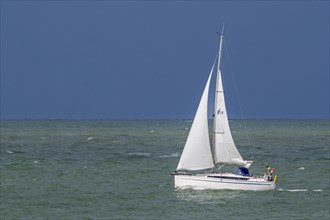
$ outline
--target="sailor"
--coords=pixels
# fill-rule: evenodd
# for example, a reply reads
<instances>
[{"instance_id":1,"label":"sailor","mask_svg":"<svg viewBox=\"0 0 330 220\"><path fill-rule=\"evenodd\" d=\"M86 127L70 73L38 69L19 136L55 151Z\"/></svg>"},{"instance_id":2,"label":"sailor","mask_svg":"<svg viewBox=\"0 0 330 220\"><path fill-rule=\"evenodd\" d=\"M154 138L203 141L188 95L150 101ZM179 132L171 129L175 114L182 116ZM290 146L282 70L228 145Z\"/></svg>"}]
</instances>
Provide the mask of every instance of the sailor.
<instances>
[{"instance_id":1,"label":"sailor","mask_svg":"<svg viewBox=\"0 0 330 220\"><path fill-rule=\"evenodd\" d=\"M271 182L273 180L273 176L275 171L275 168L272 168L269 175L270 178L269 179Z\"/></svg>"},{"instance_id":2,"label":"sailor","mask_svg":"<svg viewBox=\"0 0 330 220\"><path fill-rule=\"evenodd\" d=\"M265 176L266 176L268 181L272 180L271 179L271 176L270 175L271 169L269 165L268 165L266 169L265 170Z\"/></svg>"}]
</instances>

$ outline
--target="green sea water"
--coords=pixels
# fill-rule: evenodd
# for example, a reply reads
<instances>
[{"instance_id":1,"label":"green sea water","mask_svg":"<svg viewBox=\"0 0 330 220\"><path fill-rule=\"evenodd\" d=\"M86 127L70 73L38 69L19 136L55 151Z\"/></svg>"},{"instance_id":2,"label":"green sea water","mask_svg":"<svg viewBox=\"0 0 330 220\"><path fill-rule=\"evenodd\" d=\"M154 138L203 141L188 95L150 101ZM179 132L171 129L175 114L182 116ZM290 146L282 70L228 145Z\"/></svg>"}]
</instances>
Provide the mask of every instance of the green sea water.
<instances>
[{"instance_id":1,"label":"green sea water","mask_svg":"<svg viewBox=\"0 0 330 220\"><path fill-rule=\"evenodd\" d=\"M323 219L328 220L330 216L330 191L329 120L249 120L245 122L234 120L230 122L233 136L240 152L244 159L255 160L249 171L256 175L261 174L268 163L277 170L277 190L262 192L200 190L195 189L175 190L173 186L173 177L169 174L176 169L192 121L181 120L2 120L1 125L1 177L0 220L11 219Z\"/></svg>"}]
</instances>

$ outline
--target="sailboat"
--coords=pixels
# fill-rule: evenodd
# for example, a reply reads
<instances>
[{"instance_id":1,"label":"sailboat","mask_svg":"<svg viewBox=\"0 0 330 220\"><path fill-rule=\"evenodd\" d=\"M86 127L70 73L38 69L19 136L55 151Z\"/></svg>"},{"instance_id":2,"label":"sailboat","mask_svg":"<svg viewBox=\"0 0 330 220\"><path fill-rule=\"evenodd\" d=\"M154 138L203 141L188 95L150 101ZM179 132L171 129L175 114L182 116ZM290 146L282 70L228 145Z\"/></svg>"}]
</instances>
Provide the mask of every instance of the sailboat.
<instances>
[{"instance_id":1,"label":"sailboat","mask_svg":"<svg viewBox=\"0 0 330 220\"><path fill-rule=\"evenodd\" d=\"M203 93L181 156L176 170L173 174L175 188L191 188L214 189L245 190L252 190L256 191L269 190L274 190L276 187L276 176L267 175L256 177L249 174L249 168L254 161L244 160L237 149L231 134L225 103L225 100L221 74L221 57L224 33L223 35L223 28L220 37L220 41L219 52L216 59L213 64ZM212 141L210 139L208 120L208 98L210 83L216 62L217 62L216 90L215 93L213 122ZM224 172L220 172L224 165L234 165L239 167L236 171L232 173Z\"/></svg>"}]
</instances>

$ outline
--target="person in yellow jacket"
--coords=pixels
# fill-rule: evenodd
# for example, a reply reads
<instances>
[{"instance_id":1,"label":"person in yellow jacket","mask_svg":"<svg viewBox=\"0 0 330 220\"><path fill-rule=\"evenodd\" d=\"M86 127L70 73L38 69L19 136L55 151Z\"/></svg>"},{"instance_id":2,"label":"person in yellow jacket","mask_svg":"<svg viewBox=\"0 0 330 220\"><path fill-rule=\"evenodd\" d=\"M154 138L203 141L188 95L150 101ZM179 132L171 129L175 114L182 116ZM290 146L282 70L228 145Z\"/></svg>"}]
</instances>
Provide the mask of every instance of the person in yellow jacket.
<instances>
[{"instance_id":1,"label":"person in yellow jacket","mask_svg":"<svg viewBox=\"0 0 330 220\"><path fill-rule=\"evenodd\" d=\"M268 181L270 181L271 177L270 176L271 169L269 165L268 165L266 169L265 170L265 176L266 176Z\"/></svg>"}]
</instances>

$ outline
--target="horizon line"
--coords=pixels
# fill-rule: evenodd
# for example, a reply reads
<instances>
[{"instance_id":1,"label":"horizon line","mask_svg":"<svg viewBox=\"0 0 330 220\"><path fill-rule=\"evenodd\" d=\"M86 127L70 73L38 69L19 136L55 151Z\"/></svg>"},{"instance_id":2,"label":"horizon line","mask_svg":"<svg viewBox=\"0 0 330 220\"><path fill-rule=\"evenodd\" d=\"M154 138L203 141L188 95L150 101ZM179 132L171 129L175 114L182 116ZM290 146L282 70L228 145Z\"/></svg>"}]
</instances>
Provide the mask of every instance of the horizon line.
<instances>
[{"instance_id":1,"label":"horizon line","mask_svg":"<svg viewBox=\"0 0 330 220\"><path fill-rule=\"evenodd\" d=\"M0 118L0 121L19 120L68 120L77 121L82 120L80 121L102 120L106 121L107 120L112 121L110 120L117 121L121 121L119 120L126 121L133 121L144 120L148 121L157 120L188 120L193 122L194 118L146 118L140 117L142 118ZM308 117L304 118L289 118L285 117L281 118L276 117L272 118L273 117L268 117L262 118L264 117L259 118L255 118L251 117L252 118L230 118L227 120L329 120L330 122L330 117L326 118L321 118L317 117L313 118ZM207 119L212 121L212 118Z\"/></svg>"}]
</instances>

